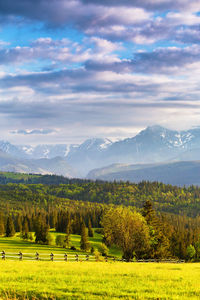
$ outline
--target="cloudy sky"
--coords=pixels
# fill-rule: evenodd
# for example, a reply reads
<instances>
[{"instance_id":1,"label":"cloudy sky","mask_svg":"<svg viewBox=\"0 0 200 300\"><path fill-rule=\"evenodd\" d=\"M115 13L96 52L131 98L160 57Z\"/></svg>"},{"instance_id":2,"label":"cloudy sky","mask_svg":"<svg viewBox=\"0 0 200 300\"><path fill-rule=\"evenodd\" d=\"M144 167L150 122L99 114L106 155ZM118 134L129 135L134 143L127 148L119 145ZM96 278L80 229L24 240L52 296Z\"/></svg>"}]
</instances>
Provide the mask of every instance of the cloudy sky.
<instances>
[{"instance_id":1,"label":"cloudy sky","mask_svg":"<svg viewBox=\"0 0 200 300\"><path fill-rule=\"evenodd\" d=\"M108 137L113 139L133 136L140 130L149 125L159 124L174 129L185 129L200 125L200 0L57 0L0 0L0 117L1 139L6 139L14 143L78 143L89 137Z\"/></svg>"}]
</instances>

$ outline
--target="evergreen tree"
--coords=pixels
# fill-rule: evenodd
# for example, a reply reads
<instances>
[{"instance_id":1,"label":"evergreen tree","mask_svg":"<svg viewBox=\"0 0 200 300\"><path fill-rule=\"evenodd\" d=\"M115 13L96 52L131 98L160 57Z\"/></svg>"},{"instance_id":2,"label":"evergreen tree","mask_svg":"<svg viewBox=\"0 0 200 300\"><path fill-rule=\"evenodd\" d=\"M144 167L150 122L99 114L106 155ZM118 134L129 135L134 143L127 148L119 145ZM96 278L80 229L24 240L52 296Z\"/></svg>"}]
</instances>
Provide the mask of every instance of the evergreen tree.
<instances>
[{"instance_id":1,"label":"evergreen tree","mask_svg":"<svg viewBox=\"0 0 200 300\"><path fill-rule=\"evenodd\" d=\"M88 227L88 233L89 237L93 237L94 235L92 227L91 221L89 218Z\"/></svg>"},{"instance_id":2,"label":"evergreen tree","mask_svg":"<svg viewBox=\"0 0 200 300\"><path fill-rule=\"evenodd\" d=\"M5 232L4 218L2 213L0 213L0 235L3 235Z\"/></svg>"},{"instance_id":3,"label":"evergreen tree","mask_svg":"<svg viewBox=\"0 0 200 300\"><path fill-rule=\"evenodd\" d=\"M16 227L15 225L16 231L17 232L21 232L22 230L22 218L20 214L17 215L16 223Z\"/></svg>"},{"instance_id":4,"label":"evergreen tree","mask_svg":"<svg viewBox=\"0 0 200 300\"><path fill-rule=\"evenodd\" d=\"M48 234L49 230L48 226L45 222L41 215L36 219L35 230L35 239L36 243L41 243L48 244Z\"/></svg>"},{"instance_id":5,"label":"evergreen tree","mask_svg":"<svg viewBox=\"0 0 200 300\"><path fill-rule=\"evenodd\" d=\"M90 244L88 240L88 230L84 223L84 221L81 226L81 237L80 246L81 250L88 251L90 248Z\"/></svg>"},{"instance_id":6,"label":"evergreen tree","mask_svg":"<svg viewBox=\"0 0 200 300\"><path fill-rule=\"evenodd\" d=\"M14 224L11 216L8 216L6 226L6 237L10 237L14 236L15 232Z\"/></svg>"},{"instance_id":7,"label":"evergreen tree","mask_svg":"<svg viewBox=\"0 0 200 300\"><path fill-rule=\"evenodd\" d=\"M70 243L70 239L71 225L70 220L68 220L68 223L66 229L65 243L66 247L69 247Z\"/></svg>"},{"instance_id":8,"label":"evergreen tree","mask_svg":"<svg viewBox=\"0 0 200 300\"><path fill-rule=\"evenodd\" d=\"M22 229L22 238L26 240L27 239L29 238L29 230L28 221L26 217L25 217L23 222Z\"/></svg>"},{"instance_id":9,"label":"evergreen tree","mask_svg":"<svg viewBox=\"0 0 200 300\"><path fill-rule=\"evenodd\" d=\"M153 208L152 202L148 199L147 199L143 207L142 214L144 217L149 227L150 241L150 246L149 250L147 254L148 257L157 258L165 258L169 256L170 254L170 250L169 252L170 245L169 240L167 236L167 229L165 228L165 224L164 220L160 221L155 212ZM168 229L169 231L170 227L168 224Z\"/></svg>"}]
</instances>

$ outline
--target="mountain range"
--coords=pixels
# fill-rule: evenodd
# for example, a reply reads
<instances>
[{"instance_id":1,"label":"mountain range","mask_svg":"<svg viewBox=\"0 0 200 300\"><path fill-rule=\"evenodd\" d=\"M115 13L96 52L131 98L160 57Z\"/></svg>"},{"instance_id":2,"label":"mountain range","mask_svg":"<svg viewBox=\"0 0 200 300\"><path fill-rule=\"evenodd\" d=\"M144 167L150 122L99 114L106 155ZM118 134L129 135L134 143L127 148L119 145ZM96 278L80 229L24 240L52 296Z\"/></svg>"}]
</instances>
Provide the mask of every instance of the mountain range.
<instances>
[{"instance_id":1,"label":"mountain range","mask_svg":"<svg viewBox=\"0 0 200 300\"><path fill-rule=\"evenodd\" d=\"M146 128L133 137L114 142L106 138L104 139L97 138L89 139L78 145L73 144L39 145L35 146L25 145L14 145L6 141L0 141L0 168L9 171L15 170L19 172L30 172L54 173L58 175L62 175L72 177L88 177L95 176L92 179L96 178L92 169L103 168L112 165L111 170L115 164L129 164L132 171L132 165L136 165L135 168L140 168L139 165L148 165L157 164L182 161L196 161L200 160L200 128L183 131L170 130L157 125ZM2 164L2 158L5 163Z\"/></svg>"},{"instance_id":2,"label":"mountain range","mask_svg":"<svg viewBox=\"0 0 200 300\"><path fill-rule=\"evenodd\" d=\"M87 177L92 179L96 179L106 181L128 181L136 183L143 181L149 181L153 182L156 181L164 183L173 185L180 186L200 185L200 161L180 161L182 162L177 162L150 164L129 165L121 164L117 164L111 165L107 167L93 170L89 173Z\"/></svg>"}]
</instances>

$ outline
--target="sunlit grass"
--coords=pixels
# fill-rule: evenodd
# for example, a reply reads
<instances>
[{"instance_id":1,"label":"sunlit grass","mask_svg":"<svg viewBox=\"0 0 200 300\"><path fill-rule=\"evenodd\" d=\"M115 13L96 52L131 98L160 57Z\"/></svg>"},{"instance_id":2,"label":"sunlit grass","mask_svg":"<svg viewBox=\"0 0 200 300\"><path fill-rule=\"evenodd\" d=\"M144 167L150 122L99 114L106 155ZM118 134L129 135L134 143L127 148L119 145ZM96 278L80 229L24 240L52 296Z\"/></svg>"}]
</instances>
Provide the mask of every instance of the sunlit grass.
<instances>
[{"instance_id":1,"label":"sunlit grass","mask_svg":"<svg viewBox=\"0 0 200 300\"><path fill-rule=\"evenodd\" d=\"M200 264L180 264L158 263L132 263L110 262L64 262L38 261L0 260L0 299L160 299L200 299L200 286L199 282L200 274ZM71 235L71 244L78 248L75 252L54 246L40 245L30 242L21 240L19 236L11 238L0 238L0 250L17 253L21 251L24 253L51 253L64 254L64 252L82 254L79 249L80 245L80 236L76 235ZM96 233L90 240L92 246L97 247L101 244L102 236ZM117 248L112 248L111 251L116 254L121 254ZM58 233L52 232L54 239Z\"/></svg>"},{"instance_id":2,"label":"sunlit grass","mask_svg":"<svg viewBox=\"0 0 200 300\"><path fill-rule=\"evenodd\" d=\"M57 235L65 235L62 233L58 233L52 230L50 233L53 237L52 241L52 245L43 245L37 244L34 242L29 241L25 241L20 238L20 234L18 233L13 237L10 238L0 237L0 252L4 250L6 252L19 253L20 250L23 253L33 253L33 254L37 252L42 253L48 253L50 254L51 252L59 254L69 253L70 254L83 254L83 253L80 249L80 235L70 235L70 246L74 245L73 246L77 249L74 251L70 250L70 248L64 249L66 248L59 247L55 245L55 240ZM102 242L102 235L94 232L94 236L93 238L89 238L90 244L94 249L99 249ZM121 257L121 252L118 248L113 246L109 251L109 255L117 257Z\"/></svg>"},{"instance_id":3,"label":"sunlit grass","mask_svg":"<svg viewBox=\"0 0 200 300\"><path fill-rule=\"evenodd\" d=\"M16 297L21 299L26 298L32 299L36 298L57 299L132 299L199 299L200 291L199 279L200 277L200 264L176 264L130 263L122 263L118 262L112 263L106 263L96 262L92 263L82 262L52 262L0 261L0 294L3 299Z\"/></svg>"}]
</instances>

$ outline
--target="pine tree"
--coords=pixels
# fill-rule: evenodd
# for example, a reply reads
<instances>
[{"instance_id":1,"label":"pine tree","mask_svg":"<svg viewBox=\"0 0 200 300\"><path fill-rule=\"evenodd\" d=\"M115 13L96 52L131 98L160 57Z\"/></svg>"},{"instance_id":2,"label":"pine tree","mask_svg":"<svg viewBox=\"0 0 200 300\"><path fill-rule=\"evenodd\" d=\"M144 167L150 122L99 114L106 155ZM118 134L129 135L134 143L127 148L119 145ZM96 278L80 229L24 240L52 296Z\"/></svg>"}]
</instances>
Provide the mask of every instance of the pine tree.
<instances>
[{"instance_id":1,"label":"pine tree","mask_svg":"<svg viewBox=\"0 0 200 300\"><path fill-rule=\"evenodd\" d=\"M29 227L27 218L25 217L23 222L22 229L22 238L24 239L28 239L29 235Z\"/></svg>"},{"instance_id":2,"label":"pine tree","mask_svg":"<svg viewBox=\"0 0 200 300\"><path fill-rule=\"evenodd\" d=\"M94 235L92 227L91 221L89 218L88 225L88 233L89 237L93 237Z\"/></svg>"},{"instance_id":3,"label":"pine tree","mask_svg":"<svg viewBox=\"0 0 200 300\"><path fill-rule=\"evenodd\" d=\"M35 239L36 243L41 243L48 244L48 233L49 229L48 226L43 219L41 215L36 219L35 230Z\"/></svg>"},{"instance_id":4,"label":"pine tree","mask_svg":"<svg viewBox=\"0 0 200 300\"><path fill-rule=\"evenodd\" d=\"M2 213L0 213L0 235L3 235L5 232L4 218Z\"/></svg>"},{"instance_id":5,"label":"pine tree","mask_svg":"<svg viewBox=\"0 0 200 300\"><path fill-rule=\"evenodd\" d=\"M66 229L65 243L66 247L69 247L70 241L70 237L71 225L70 220L69 218Z\"/></svg>"},{"instance_id":6,"label":"pine tree","mask_svg":"<svg viewBox=\"0 0 200 300\"><path fill-rule=\"evenodd\" d=\"M149 250L148 256L152 257L153 258L165 258L169 256L169 249L170 247L169 240L166 233L167 233L165 226L164 220L160 221L155 212L153 208L152 202L148 199L147 199L143 207L143 209L142 213L149 227L149 230L151 242L151 246ZM169 230L169 226L168 224L168 228Z\"/></svg>"},{"instance_id":7,"label":"pine tree","mask_svg":"<svg viewBox=\"0 0 200 300\"><path fill-rule=\"evenodd\" d=\"M156 221L155 218L156 218L155 213L153 209L153 206L151 201L150 200L146 200L146 202L145 202L143 207L142 214L145 218L148 225L154 225L152 224Z\"/></svg>"},{"instance_id":8,"label":"pine tree","mask_svg":"<svg viewBox=\"0 0 200 300\"><path fill-rule=\"evenodd\" d=\"M6 237L10 237L14 236L15 232L14 224L11 216L8 216L6 226Z\"/></svg>"},{"instance_id":9,"label":"pine tree","mask_svg":"<svg viewBox=\"0 0 200 300\"><path fill-rule=\"evenodd\" d=\"M81 250L88 251L90 248L90 244L88 240L88 230L84 223L82 223L81 228L81 237L80 246Z\"/></svg>"},{"instance_id":10,"label":"pine tree","mask_svg":"<svg viewBox=\"0 0 200 300\"><path fill-rule=\"evenodd\" d=\"M16 232L21 232L22 230L22 218L20 214L17 215L16 224Z\"/></svg>"}]
</instances>

